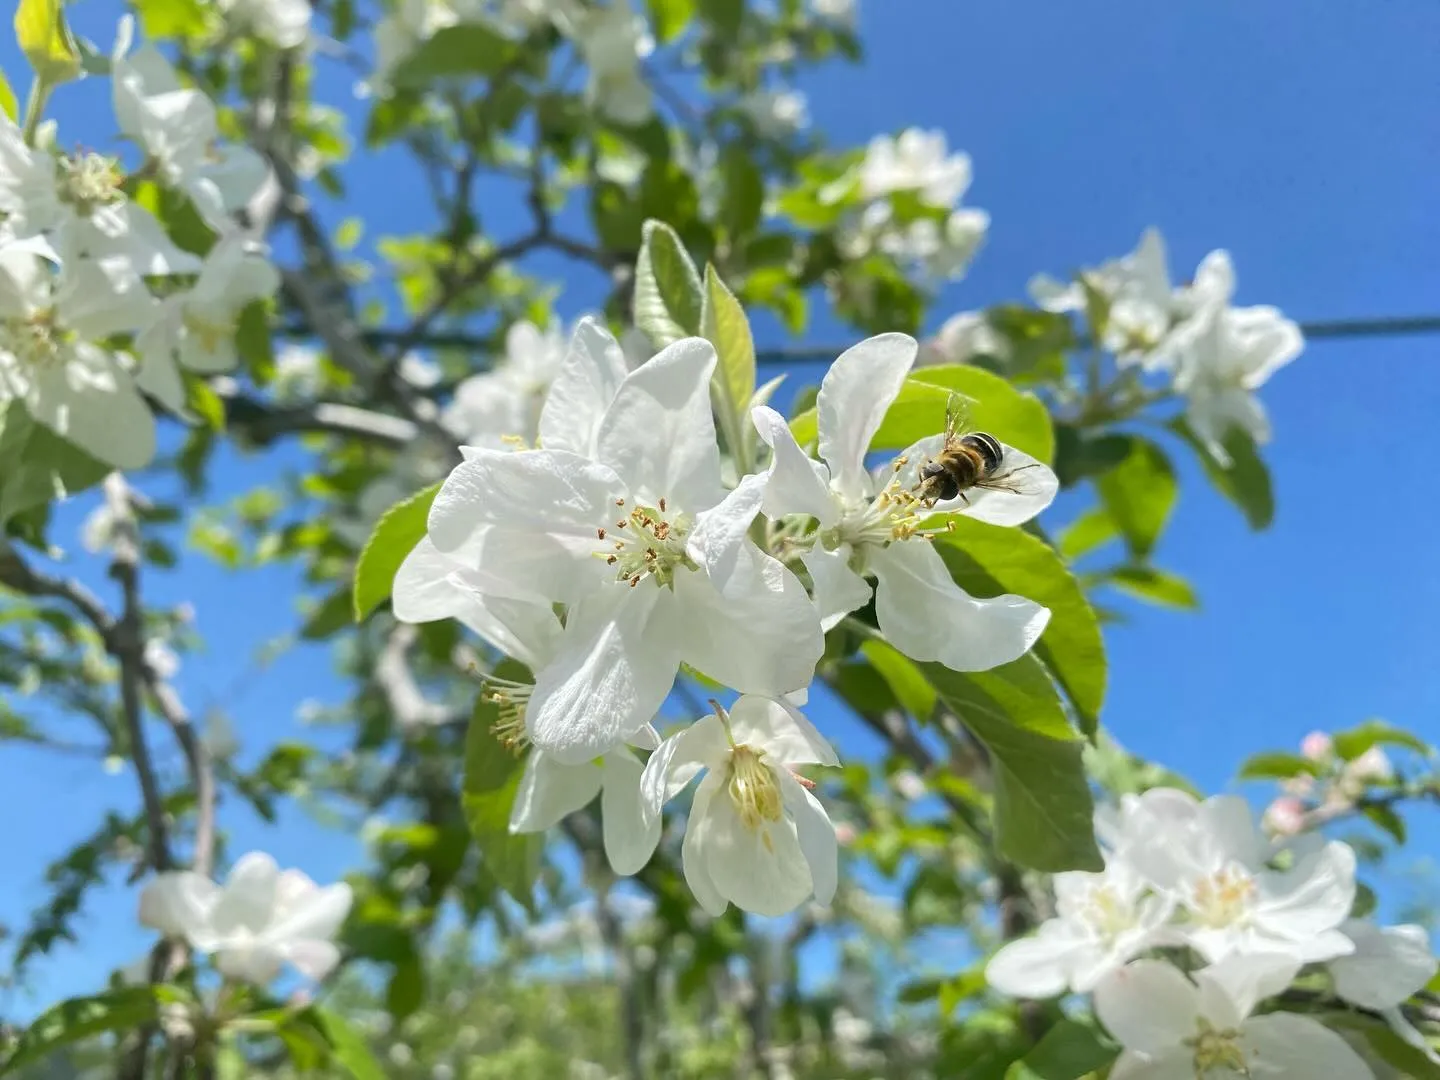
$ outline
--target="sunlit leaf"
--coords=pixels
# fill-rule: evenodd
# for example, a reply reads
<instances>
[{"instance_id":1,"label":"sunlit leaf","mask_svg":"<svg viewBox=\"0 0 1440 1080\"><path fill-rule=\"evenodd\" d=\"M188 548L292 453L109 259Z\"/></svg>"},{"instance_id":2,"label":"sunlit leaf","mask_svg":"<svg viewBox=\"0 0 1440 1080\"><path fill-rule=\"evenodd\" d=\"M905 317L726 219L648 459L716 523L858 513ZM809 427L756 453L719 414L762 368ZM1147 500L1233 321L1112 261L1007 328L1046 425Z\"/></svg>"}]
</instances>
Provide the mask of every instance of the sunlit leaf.
<instances>
[{"instance_id":1,"label":"sunlit leaf","mask_svg":"<svg viewBox=\"0 0 1440 1080\"><path fill-rule=\"evenodd\" d=\"M659 221L649 220L643 226L641 251L636 265L633 304L633 319L636 325L648 334L657 348L700 333L704 295L700 275L673 229Z\"/></svg>"},{"instance_id":2,"label":"sunlit leaf","mask_svg":"<svg viewBox=\"0 0 1440 1080\"><path fill-rule=\"evenodd\" d=\"M155 1021L162 1005L186 1003L189 999L185 992L173 986L147 984L120 988L90 997L68 999L41 1013L26 1029L5 1059L0 1072L10 1073L25 1065L39 1061L61 1047L108 1032L128 1033Z\"/></svg>"},{"instance_id":3,"label":"sunlit leaf","mask_svg":"<svg viewBox=\"0 0 1440 1080\"><path fill-rule=\"evenodd\" d=\"M1130 436L1128 452L1124 459L1095 478L1095 485L1105 508L1134 555L1143 558L1149 555L1166 526L1178 496L1178 483L1171 463L1161 448L1149 440Z\"/></svg>"},{"instance_id":4,"label":"sunlit leaf","mask_svg":"<svg viewBox=\"0 0 1440 1080\"><path fill-rule=\"evenodd\" d=\"M1377 745L1390 745L1401 746L1423 756L1430 755L1430 749L1425 741L1413 734L1377 719L1370 719L1351 729L1336 733L1333 737L1333 749L1342 761L1352 761Z\"/></svg>"},{"instance_id":5,"label":"sunlit leaf","mask_svg":"<svg viewBox=\"0 0 1440 1080\"><path fill-rule=\"evenodd\" d=\"M40 80L51 85L65 82L78 77L81 71L81 58L64 16L62 0L19 0L14 18L14 24L17 42Z\"/></svg>"},{"instance_id":6,"label":"sunlit leaf","mask_svg":"<svg viewBox=\"0 0 1440 1080\"><path fill-rule=\"evenodd\" d=\"M743 432L749 427L748 406L755 389L756 367L755 349L747 317L739 302L720 279L713 267L707 264L704 279L704 299L701 332L715 347L719 359L712 380L712 399L728 444L734 452L743 441Z\"/></svg>"},{"instance_id":7,"label":"sunlit leaf","mask_svg":"<svg viewBox=\"0 0 1440 1080\"><path fill-rule=\"evenodd\" d=\"M360 554L355 567L353 600L355 621L362 621L391 595L395 576L404 560L426 534L429 510L441 485L436 483L389 508L380 518Z\"/></svg>"}]
</instances>

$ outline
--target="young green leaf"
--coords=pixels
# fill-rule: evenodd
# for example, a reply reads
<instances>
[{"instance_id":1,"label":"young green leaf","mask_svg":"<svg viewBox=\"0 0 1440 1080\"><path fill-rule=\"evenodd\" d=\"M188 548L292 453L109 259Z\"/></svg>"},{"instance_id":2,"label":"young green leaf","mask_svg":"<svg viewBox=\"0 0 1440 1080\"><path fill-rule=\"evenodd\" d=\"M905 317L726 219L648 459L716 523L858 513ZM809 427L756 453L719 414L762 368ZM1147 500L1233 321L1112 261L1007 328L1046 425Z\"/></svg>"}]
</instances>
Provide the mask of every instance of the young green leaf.
<instances>
[{"instance_id":1,"label":"young green leaf","mask_svg":"<svg viewBox=\"0 0 1440 1080\"><path fill-rule=\"evenodd\" d=\"M954 517L954 530L940 536L936 546L958 585L975 595L990 596L1011 593L1029 598L1051 609L1051 620L1034 651L1047 666L1075 708L1083 733L1092 738L1097 730L1107 682L1106 656L1099 622L1079 584L1054 549L1035 536L1020 530L987 524L962 516Z\"/></svg>"},{"instance_id":2,"label":"young green leaf","mask_svg":"<svg viewBox=\"0 0 1440 1080\"><path fill-rule=\"evenodd\" d=\"M0 108L10 120L18 122L19 118L17 100L13 89L3 71L0 71Z\"/></svg>"},{"instance_id":3,"label":"young green leaf","mask_svg":"<svg viewBox=\"0 0 1440 1080\"><path fill-rule=\"evenodd\" d=\"M744 460L747 444L743 433L749 426L748 407L755 390L756 360L752 335L743 307L708 263L704 278L704 299L701 334L714 345L718 355L718 362L712 382L712 398L728 446L741 462L741 472L748 471L748 462Z\"/></svg>"},{"instance_id":4,"label":"young green leaf","mask_svg":"<svg viewBox=\"0 0 1440 1080\"><path fill-rule=\"evenodd\" d=\"M1134 555L1142 559L1152 551L1168 521L1178 495L1178 485L1172 465L1162 449L1148 440L1131 435L1129 451L1123 460L1097 477L1095 483L1103 505Z\"/></svg>"},{"instance_id":5,"label":"young green leaf","mask_svg":"<svg viewBox=\"0 0 1440 1080\"><path fill-rule=\"evenodd\" d=\"M1193 448L1208 478L1216 489L1241 510L1252 529L1264 530L1273 520L1275 506L1270 473L1253 439L1240 428L1231 428L1223 439L1223 448L1229 460L1223 460L1198 437L1183 417L1172 421L1170 427Z\"/></svg>"},{"instance_id":6,"label":"young green leaf","mask_svg":"<svg viewBox=\"0 0 1440 1080\"><path fill-rule=\"evenodd\" d=\"M477 700L466 738L464 779L462 805L464 816L481 854L483 871L492 882L528 908L532 905L532 887L540 869L544 838L538 834L512 834L508 828L510 814L524 770L522 761L498 738L493 729L499 717L498 707L482 693Z\"/></svg>"},{"instance_id":7,"label":"young green leaf","mask_svg":"<svg viewBox=\"0 0 1440 1080\"><path fill-rule=\"evenodd\" d=\"M391 595L395 576L404 560L425 535L429 511L441 484L436 483L389 508L380 518L360 554L354 572L354 617L356 622L362 621Z\"/></svg>"},{"instance_id":8,"label":"young green leaf","mask_svg":"<svg viewBox=\"0 0 1440 1080\"><path fill-rule=\"evenodd\" d=\"M6 464L0 471L0 525L25 511L94 486L112 471L112 467L94 458L33 419L18 401L0 403L0 461Z\"/></svg>"},{"instance_id":9,"label":"young green leaf","mask_svg":"<svg viewBox=\"0 0 1440 1080\"><path fill-rule=\"evenodd\" d=\"M162 984L147 985L120 988L90 997L67 999L48 1009L34 1020L20 1037L0 1066L0 1073L9 1074L26 1065L40 1061L59 1048L107 1032L131 1032L154 1021L162 1005L184 1003L190 1000L182 989Z\"/></svg>"},{"instance_id":10,"label":"young green leaf","mask_svg":"<svg viewBox=\"0 0 1440 1080\"><path fill-rule=\"evenodd\" d=\"M64 17L62 0L19 0L14 18L16 36L20 49L25 54L41 83L52 86L77 78L81 71L81 58Z\"/></svg>"},{"instance_id":11,"label":"young green leaf","mask_svg":"<svg viewBox=\"0 0 1440 1080\"><path fill-rule=\"evenodd\" d=\"M1424 740L1409 732L1377 719L1370 719L1351 729L1335 734L1333 740L1334 752L1344 761L1353 761L1375 746L1384 744L1401 746L1423 756L1429 756L1430 750Z\"/></svg>"},{"instance_id":12,"label":"young green leaf","mask_svg":"<svg viewBox=\"0 0 1440 1080\"><path fill-rule=\"evenodd\" d=\"M1154 567L1142 565L1127 565L1114 568L1105 576L1109 583L1118 589L1139 599L1155 604L1183 610L1197 610L1200 605L1199 599L1190 584L1181 576Z\"/></svg>"},{"instance_id":13,"label":"young green leaf","mask_svg":"<svg viewBox=\"0 0 1440 1080\"><path fill-rule=\"evenodd\" d=\"M516 56L517 45L481 22L467 22L442 28L425 41L397 67L390 80L394 86L405 88L428 86L440 79L481 76L493 76L501 72Z\"/></svg>"},{"instance_id":14,"label":"young green leaf","mask_svg":"<svg viewBox=\"0 0 1440 1080\"><path fill-rule=\"evenodd\" d=\"M651 219L642 226L642 246L636 265L633 301L633 322L648 335L657 348L700 333L704 295L700 276L678 236L667 224Z\"/></svg>"},{"instance_id":15,"label":"young green leaf","mask_svg":"<svg viewBox=\"0 0 1440 1080\"><path fill-rule=\"evenodd\" d=\"M354 1080L385 1080L386 1074L374 1057L364 1037L339 1015L319 1006L313 1006L307 1011L313 1025L324 1037L329 1046L331 1059L346 1070Z\"/></svg>"},{"instance_id":16,"label":"young green leaf","mask_svg":"<svg viewBox=\"0 0 1440 1080\"><path fill-rule=\"evenodd\" d=\"M1045 1033L1039 1042L1022 1060L1013 1064L1005 1074L1005 1080L1080 1080L1098 1073L1118 1057L1120 1049L1093 1028L1072 1019L1061 1019Z\"/></svg>"}]
</instances>

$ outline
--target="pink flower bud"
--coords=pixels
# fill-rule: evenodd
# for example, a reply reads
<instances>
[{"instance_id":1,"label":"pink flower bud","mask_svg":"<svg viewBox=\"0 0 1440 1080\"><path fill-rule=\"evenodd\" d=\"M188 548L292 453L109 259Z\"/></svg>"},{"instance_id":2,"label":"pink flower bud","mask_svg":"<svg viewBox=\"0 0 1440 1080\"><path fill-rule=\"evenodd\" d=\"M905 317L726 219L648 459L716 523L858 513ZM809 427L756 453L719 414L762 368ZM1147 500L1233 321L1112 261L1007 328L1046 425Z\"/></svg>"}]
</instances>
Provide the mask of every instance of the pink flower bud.
<instances>
[{"instance_id":1,"label":"pink flower bud","mask_svg":"<svg viewBox=\"0 0 1440 1080\"><path fill-rule=\"evenodd\" d=\"M834 825L837 842L842 847L848 846L856 840L857 832L853 826L844 822L839 822Z\"/></svg>"},{"instance_id":2,"label":"pink flower bud","mask_svg":"<svg viewBox=\"0 0 1440 1080\"><path fill-rule=\"evenodd\" d=\"M1332 752L1333 746L1331 737L1323 731L1313 731L1304 737L1301 744L1301 752L1304 757L1313 761L1320 761L1329 757Z\"/></svg>"},{"instance_id":3,"label":"pink flower bud","mask_svg":"<svg viewBox=\"0 0 1440 1080\"><path fill-rule=\"evenodd\" d=\"M1284 836L1293 836L1303 831L1305 823L1305 806L1299 799L1292 796L1282 796L1275 799L1267 808L1263 816L1264 826L1272 833Z\"/></svg>"}]
</instances>

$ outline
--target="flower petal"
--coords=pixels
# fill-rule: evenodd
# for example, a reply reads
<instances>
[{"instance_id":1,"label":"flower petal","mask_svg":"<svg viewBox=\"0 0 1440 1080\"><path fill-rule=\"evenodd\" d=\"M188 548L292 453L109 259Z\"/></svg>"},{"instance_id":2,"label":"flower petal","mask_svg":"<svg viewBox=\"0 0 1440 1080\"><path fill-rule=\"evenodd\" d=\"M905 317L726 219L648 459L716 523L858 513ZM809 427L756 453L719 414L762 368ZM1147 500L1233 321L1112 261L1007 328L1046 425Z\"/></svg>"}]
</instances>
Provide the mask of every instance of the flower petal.
<instances>
[{"instance_id":1,"label":"flower petal","mask_svg":"<svg viewBox=\"0 0 1440 1080\"><path fill-rule=\"evenodd\" d=\"M209 924L210 914L220 895L220 887L208 878L189 871L162 873L148 882L141 892L138 917L141 925L158 931L164 935L192 940Z\"/></svg>"},{"instance_id":2,"label":"flower petal","mask_svg":"<svg viewBox=\"0 0 1440 1080\"><path fill-rule=\"evenodd\" d=\"M241 857L236 863L226 880L219 899L214 908L211 921L217 934L224 936L238 929L259 932L269 925L274 915L279 871L273 858L264 852L251 852Z\"/></svg>"},{"instance_id":3,"label":"flower petal","mask_svg":"<svg viewBox=\"0 0 1440 1080\"><path fill-rule=\"evenodd\" d=\"M1350 845L1336 841L1300 861L1290 870L1283 873L1266 873L1259 878L1260 893L1255 920L1262 929L1277 936L1303 941L1335 929L1345 920L1353 905L1356 887L1354 850Z\"/></svg>"},{"instance_id":4,"label":"flower petal","mask_svg":"<svg viewBox=\"0 0 1440 1080\"><path fill-rule=\"evenodd\" d=\"M715 797L720 791L720 779L713 773L705 778L697 790L692 804L682 845L682 866L687 885L703 910L714 917L722 916L730 903L719 890L712 878L702 850L705 835L712 827L709 811Z\"/></svg>"},{"instance_id":5,"label":"flower petal","mask_svg":"<svg viewBox=\"0 0 1440 1080\"><path fill-rule=\"evenodd\" d=\"M268 944L247 942L217 950L214 954L215 967L222 975L258 986L265 986L276 978L282 970L284 957L278 950Z\"/></svg>"},{"instance_id":6,"label":"flower petal","mask_svg":"<svg viewBox=\"0 0 1440 1080\"><path fill-rule=\"evenodd\" d=\"M526 712L527 727L534 745L552 754L562 763L579 764L598 757L650 722L672 686L679 666L677 634L669 615L671 598L657 587L631 588L615 583L572 608L554 660L539 671Z\"/></svg>"},{"instance_id":7,"label":"flower petal","mask_svg":"<svg viewBox=\"0 0 1440 1080\"><path fill-rule=\"evenodd\" d=\"M1010 997L1028 999L1043 999L1057 996L1068 988L1071 956L1085 949L1086 941L1073 931L1068 923L1054 920L1043 925L1037 934L1012 941L1001 948L991 959L985 969L986 980L997 992Z\"/></svg>"},{"instance_id":8,"label":"flower petal","mask_svg":"<svg viewBox=\"0 0 1440 1080\"><path fill-rule=\"evenodd\" d=\"M640 781L642 814L647 821L659 817L662 806L680 792L702 769L717 767L722 764L729 749L728 738L717 715L709 714L665 740L647 762Z\"/></svg>"},{"instance_id":9,"label":"flower petal","mask_svg":"<svg viewBox=\"0 0 1440 1080\"><path fill-rule=\"evenodd\" d=\"M291 943L283 949L285 959L305 978L316 981L323 980L339 963L341 955L337 946L330 941L314 939L307 939Z\"/></svg>"},{"instance_id":10,"label":"flower petal","mask_svg":"<svg viewBox=\"0 0 1440 1080\"><path fill-rule=\"evenodd\" d=\"M778 561L746 542L737 550L734 568L723 596L702 573L680 574L675 579L675 597L683 616L674 628L674 642L681 658L708 676L743 693L779 695L808 685L825 646L816 611L798 578Z\"/></svg>"},{"instance_id":11,"label":"flower petal","mask_svg":"<svg viewBox=\"0 0 1440 1080\"><path fill-rule=\"evenodd\" d=\"M1397 1006L1424 987L1435 974L1437 964L1426 930L1417 924L1381 927L1363 920L1348 920L1340 929L1355 945L1355 953L1329 961L1329 969L1334 981L1335 992L1343 999L1361 1007L1379 1011Z\"/></svg>"},{"instance_id":12,"label":"flower petal","mask_svg":"<svg viewBox=\"0 0 1440 1080\"><path fill-rule=\"evenodd\" d=\"M762 441L772 448L772 460L765 475L764 512L772 518L789 514L806 514L816 518L823 529L838 522L839 512L830 490L828 469L801 450L783 417L775 410L766 406L757 406L750 415Z\"/></svg>"},{"instance_id":13,"label":"flower petal","mask_svg":"<svg viewBox=\"0 0 1440 1080\"><path fill-rule=\"evenodd\" d=\"M838 885L838 843L833 823L821 802L788 772L782 769L774 769L785 805L795 825L797 841L810 873L814 898L821 905L828 906L832 901Z\"/></svg>"},{"instance_id":14,"label":"flower petal","mask_svg":"<svg viewBox=\"0 0 1440 1080\"><path fill-rule=\"evenodd\" d=\"M822 631L828 632L847 614L868 604L874 591L871 583L849 567L850 549L847 544L833 552L816 546L800 557L811 578L813 599L819 617Z\"/></svg>"},{"instance_id":15,"label":"flower petal","mask_svg":"<svg viewBox=\"0 0 1440 1080\"><path fill-rule=\"evenodd\" d=\"M602 816L604 845L608 861L615 874L627 876L638 872L649 860L659 841L662 825L660 815L650 816L643 813L640 785L644 767L627 749L609 751L603 758Z\"/></svg>"},{"instance_id":16,"label":"flower petal","mask_svg":"<svg viewBox=\"0 0 1440 1080\"><path fill-rule=\"evenodd\" d=\"M1199 1015L1199 991L1177 968L1163 961L1136 960L1112 974L1094 989L1095 1013L1109 1032L1127 1049L1146 1054L1158 1054L1179 1044L1194 1033Z\"/></svg>"},{"instance_id":17,"label":"flower petal","mask_svg":"<svg viewBox=\"0 0 1440 1080\"><path fill-rule=\"evenodd\" d=\"M820 456L829 467L832 486L847 498L859 499L868 495L870 486L864 463L869 444L914 363L919 344L908 335L893 333L874 336L853 346L833 362L823 379L817 400Z\"/></svg>"},{"instance_id":18,"label":"flower petal","mask_svg":"<svg viewBox=\"0 0 1440 1080\"><path fill-rule=\"evenodd\" d=\"M765 491L763 476L752 474L747 476L715 506L697 515L696 523L687 540L687 553L705 569L716 589L725 594L731 582L740 548L749 543L748 530L760 510Z\"/></svg>"},{"instance_id":19,"label":"flower petal","mask_svg":"<svg viewBox=\"0 0 1440 1080\"><path fill-rule=\"evenodd\" d=\"M597 762L587 761L573 765L564 764L543 750L535 749L530 753L516 793L509 820L509 830L513 833L541 832L552 827L565 817L585 807L602 791L602 771Z\"/></svg>"},{"instance_id":20,"label":"flower petal","mask_svg":"<svg viewBox=\"0 0 1440 1080\"><path fill-rule=\"evenodd\" d=\"M23 396L25 407L37 421L102 461L123 469L137 469L149 464L155 454L155 421L128 373L122 370L112 353L83 341L63 354L56 361L33 369Z\"/></svg>"},{"instance_id":21,"label":"flower petal","mask_svg":"<svg viewBox=\"0 0 1440 1080\"><path fill-rule=\"evenodd\" d=\"M737 745L746 745L765 750L770 759L786 766L809 764L839 766L839 760L832 746L805 716L785 701L759 695L742 695L728 711L731 734Z\"/></svg>"},{"instance_id":22,"label":"flower petal","mask_svg":"<svg viewBox=\"0 0 1440 1080\"><path fill-rule=\"evenodd\" d=\"M338 933L349 913L353 902L351 886L342 882L314 889L301 905L296 906L268 929L266 936L270 941L283 942L299 940L313 940L328 941Z\"/></svg>"},{"instance_id":23,"label":"flower petal","mask_svg":"<svg viewBox=\"0 0 1440 1080\"><path fill-rule=\"evenodd\" d=\"M716 890L741 909L757 914L775 916L786 914L800 905L813 891L812 878L798 840L795 824L782 814L780 821L766 821L753 828L741 820L734 802L722 789L708 802L695 843L695 855L702 861Z\"/></svg>"},{"instance_id":24,"label":"flower petal","mask_svg":"<svg viewBox=\"0 0 1440 1080\"><path fill-rule=\"evenodd\" d=\"M597 458L614 468L637 497L654 501L664 497L672 504L695 512L718 504L724 493L720 485L720 463L710 396L710 382L717 360L713 345L700 338L687 338L673 343L626 376L601 422L597 438Z\"/></svg>"},{"instance_id":25,"label":"flower petal","mask_svg":"<svg viewBox=\"0 0 1440 1080\"><path fill-rule=\"evenodd\" d=\"M957 512L984 522L1000 525L1019 525L1031 520L1052 503L1058 491L1058 479L1051 468L1019 449L1000 442L1002 453L1001 464L987 484L997 485L972 487L953 499L936 503L933 509L935 513ZM906 469L915 471L915 483L919 481L918 470L944 450L945 435L927 436L906 448L898 457L907 460ZM888 465L876 470L877 476L888 476L894 468Z\"/></svg>"},{"instance_id":26,"label":"flower petal","mask_svg":"<svg viewBox=\"0 0 1440 1080\"><path fill-rule=\"evenodd\" d=\"M877 578L876 609L880 628L891 643L915 661L937 661L956 671L984 671L1014 660L1028 652L1049 623L1050 610L1028 599L1009 594L991 599L976 599L955 584L938 552L928 543L911 539L869 551L870 566Z\"/></svg>"},{"instance_id":27,"label":"flower petal","mask_svg":"<svg viewBox=\"0 0 1440 1080\"><path fill-rule=\"evenodd\" d=\"M1200 992L1200 1008L1202 1015L1218 1028L1225 1029L1237 1027L1254 1009L1259 1002L1281 992L1291 984L1302 966L1300 960L1290 955L1279 953L1249 952L1234 954L1197 972L1195 976Z\"/></svg>"},{"instance_id":28,"label":"flower petal","mask_svg":"<svg viewBox=\"0 0 1440 1080\"><path fill-rule=\"evenodd\" d=\"M1252 1074L1274 1080L1313 1080L1322 1076L1327 1080L1373 1080L1374 1073L1341 1036L1309 1017L1286 1012L1276 1012L1248 1020L1242 1029L1241 1044L1252 1067Z\"/></svg>"},{"instance_id":29,"label":"flower petal","mask_svg":"<svg viewBox=\"0 0 1440 1080\"><path fill-rule=\"evenodd\" d=\"M540 444L547 449L567 450L583 456L594 457L595 441L600 424L629 369L619 345L600 321L588 315L577 323L567 354L547 394L539 419Z\"/></svg>"}]
</instances>

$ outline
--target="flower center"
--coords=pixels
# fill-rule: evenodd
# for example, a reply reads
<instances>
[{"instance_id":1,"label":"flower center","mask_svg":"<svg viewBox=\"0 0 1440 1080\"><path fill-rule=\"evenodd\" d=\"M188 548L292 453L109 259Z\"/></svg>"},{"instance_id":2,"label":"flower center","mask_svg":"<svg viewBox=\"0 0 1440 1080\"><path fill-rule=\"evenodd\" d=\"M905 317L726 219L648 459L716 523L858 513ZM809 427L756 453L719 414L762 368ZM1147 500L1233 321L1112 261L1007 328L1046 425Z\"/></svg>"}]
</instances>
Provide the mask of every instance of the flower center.
<instances>
[{"instance_id":1,"label":"flower center","mask_svg":"<svg viewBox=\"0 0 1440 1080\"><path fill-rule=\"evenodd\" d=\"M894 475L886 487L869 501L847 508L840 522L821 536L822 543L831 548L847 543L856 547L867 545L883 546L893 541L915 538L928 539L940 531L953 531L954 526L948 520L943 528L922 529L921 525L927 518L935 516L927 505L901 480L901 472L909 462L906 457L898 457L893 464Z\"/></svg>"},{"instance_id":2,"label":"flower center","mask_svg":"<svg viewBox=\"0 0 1440 1080\"><path fill-rule=\"evenodd\" d=\"M635 506L626 515L624 498L615 500L620 513L612 529L597 529L597 537L610 545L597 554L616 570L616 579L635 587L649 577L659 586L672 586L676 569L699 569L686 553L685 539L691 523L687 515L667 511L667 499L659 498L657 507Z\"/></svg>"},{"instance_id":3,"label":"flower center","mask_svg":"<svg viewBox=\"0 0 1440 1080\"><path fill-rule=\"evenodd\" d=\"M58 326L54 309L49 308L33 313L26 318L5 320L2 324L6 345L22 365L33 368L50 366L59 360L63 346L73 339L73 333Z\"/></svg>"},{"instance_id":4,"label":"flower center","mask_svg":"<svg viewBox=\"0 0 1440 1080\"><path fill-rule=\"evenodd\" d=\"M491 730L501 744L518 755L529 743L525 725L526 710L534 685L486 675L484 679L484 696L497 706L498 717Z\"/></svg>"},{"instance_id":5,"label":"flower center","mask_svg":"<svg viewBox=\"0 0 1440 1080\"><path fill-rule=\"evenodd\" d=\"M1131 907L1110 886L1101 885L1090 889L1078 912L1079 918L1097 935L1105 939L1112 939L1135 925Z\"/></svg>"},{"instance_id":6,"label":"flower center","mask_svg":"<svg viewBox=\"0 0 1440 1080\"><path fill-rule=\"evenodd\" d=\"M194 310L187 305L183 308L182 322L187 333L196 339L204 351L211 353L218 352L222 345L234 335L236 326L233 318L215 318Z\"/></svg>"},{"instance_id":7,"label":"flower center","mask_svg":"<svg viewBox=\"0 0 1440 1080\"><path fill-rule=\"evenodd\" d=\"M1199 923L1214 928L1230 926L1240 922L1247 916L1256 893L1256 888L1252 875L1238 866L1228 865L1193 884L1188 906Z\"/></svg>"},{"instance_id":8,"label":"flower center","mask_svg":"<svg viewBox=\"0 0 1440 1080\"><path fill-rule=\"evenodd\" d=\"M73 157L62 157L58 163L59 173L57 191L60 200L74 207L78 214L86 215L97 207L121 201L124 197L121 187L123 177L115 160L95 153L86 153Z\"/></svg>"},{"instance_id":9,"label":"flower center","mask_svg":"<svg viewBox=\"0 0 1440 1080\"><path fill-rule=\"evenodd\" d=\"M764 823L780 821L782 814L782 801L780 791L772 769L763 762L764 751L757 751L745 744L731 748L729 764L728 794L744 824L751 829L760 828Z\"/></svg>"},{"instance_id":10,"label":"flower center","mask_svg":"<svg viewBox=\"0 0 1440 1080\"><path fill-rule=\"evenodd\" d=\"M1244 1052L1238 1041L1241 1033L1236 1029L1217 1029L1203 1017L1198 1020L1197 1034L1184 1041L1184 1045L1192 1049L1196 1080L1202 1080L1211 1069L1222 1069L1247 1077L1251 1075Z\"/></svg>"}]
</instances>

